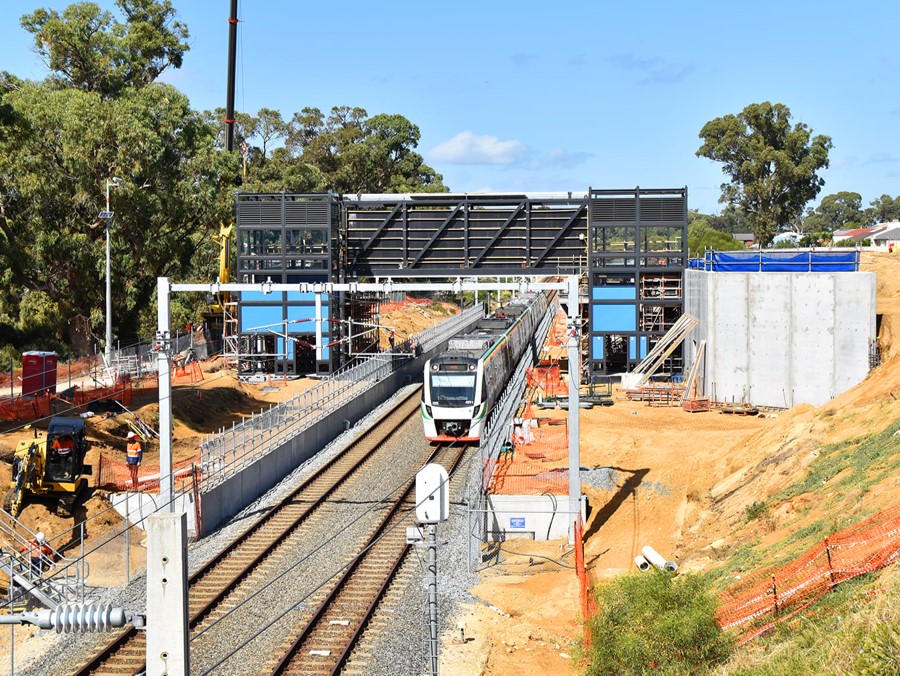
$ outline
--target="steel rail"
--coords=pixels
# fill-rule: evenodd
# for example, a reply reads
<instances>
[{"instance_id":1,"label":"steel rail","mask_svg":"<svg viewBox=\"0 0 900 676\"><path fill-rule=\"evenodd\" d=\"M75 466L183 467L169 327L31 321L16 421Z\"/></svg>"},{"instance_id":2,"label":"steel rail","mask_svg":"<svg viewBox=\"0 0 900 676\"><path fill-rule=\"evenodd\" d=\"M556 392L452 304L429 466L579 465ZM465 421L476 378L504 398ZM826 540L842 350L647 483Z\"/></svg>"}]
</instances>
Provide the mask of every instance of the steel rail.
<instances>
[{"instance_id":1,"label":"steel rail","mask_svg":"<svg viewBox=\"0 0 900 676\"><path fill-rule=\"evenodd\" d=\"M344 569L332 588L299 633L292 641L270 671L272 675L288 673L299 667L305 672L336 674L342 669L358 639L371 617L409 550L405 530L399 531L397 525L408 517L408 510L414 506L413 494L415 477L411 477L401 489L402 493L383 517L374 532L362 547L359 554ZM300 651L317 632L326 633L327 614L336 610L354 612L353 629L349 629L352 620L344 620L350 633L332 665L330 655L318 655L311 665L303 659L311 656ZM435 448L426 462L431 462L442 455L451 473L468 450L466 445L448 445ZM361 582L353 578L366 563L379 569L362 576ZM393 557L390 551L383 553L376 548L379 544L400 549ZM349 609L339 607L342 598L351 597ZM382 540L384 534L393 536L394 542ZM402 537L402 545L395 541Z\"/></svg>"},{"instance_id":2,"label":"steel rail","mask_svg":"<svg viewBox=\"0 0 900 676\"><path fill-rule=\"evenodd\" d=\"M272 506L250 526L189 578L189 625L192 629L240 583L285 539L304 521L338 488L380 450L395 431L419 411L420 389L415 389L399 401L364 435L355 440L350 447L330 460L287 496ZM145 638L143 633L131 627L118 633L71 673L75 676L108 673L143 673L145 666ZM215 589L204 594L203 586L210 579ZM277 523L286 512L293 512L284 523ZM214 579L225 570L224 581ZM249 557L241 552L242 548L251 550ZM230 565L243 559L238 566ZM317 487L317 482L326 485Z\"/></svg>"}]
</instances>

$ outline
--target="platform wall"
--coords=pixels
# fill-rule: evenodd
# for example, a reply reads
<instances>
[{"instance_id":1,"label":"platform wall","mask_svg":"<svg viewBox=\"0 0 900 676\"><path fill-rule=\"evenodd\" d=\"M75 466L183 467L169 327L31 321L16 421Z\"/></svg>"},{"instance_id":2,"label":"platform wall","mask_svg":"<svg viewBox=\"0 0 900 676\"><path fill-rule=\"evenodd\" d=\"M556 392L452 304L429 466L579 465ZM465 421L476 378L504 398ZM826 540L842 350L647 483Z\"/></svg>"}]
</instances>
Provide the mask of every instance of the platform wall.
<instances>
[{"instance_id":1,"label":"platform wall","mask_svg":"<svg viewBox=\"0 0 900 676\"><path fill-rule=\"evenodd\" d=\"M685 340L685 365L689 369L701 340L707 340L704 386L706 394L719 401L747 402L760 406L789 407L803 402L818 406L862 381L869 371L869 346L875 335L875 274L866 272L805 273L724 273L687 270L685 274L685 311L701 321Z\"/></svg>"}]
</instances>

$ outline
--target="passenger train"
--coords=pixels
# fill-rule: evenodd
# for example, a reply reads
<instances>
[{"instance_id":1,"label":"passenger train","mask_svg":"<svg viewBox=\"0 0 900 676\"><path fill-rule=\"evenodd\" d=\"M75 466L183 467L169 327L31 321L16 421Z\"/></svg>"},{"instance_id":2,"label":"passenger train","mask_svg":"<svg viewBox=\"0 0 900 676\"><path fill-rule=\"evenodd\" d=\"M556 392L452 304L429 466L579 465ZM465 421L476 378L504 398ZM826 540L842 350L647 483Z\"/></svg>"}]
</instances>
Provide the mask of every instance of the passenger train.
<instances>
[{"instance_id":1,"label":"passenger train","mask_svg":"<svg viewBox=\"0 0 900 676\"><path fill-rule=\"evenodd\" d=\"M432 442L460 441L473 442L480 440L488 414L502 392L548 308L548 297L542 293L524 293L498 309L493 315L480 320L467 332L451 338L446 352L427 361L424 368L424 382L422 408L425 437Z\"/></svg>"}]
</instances>

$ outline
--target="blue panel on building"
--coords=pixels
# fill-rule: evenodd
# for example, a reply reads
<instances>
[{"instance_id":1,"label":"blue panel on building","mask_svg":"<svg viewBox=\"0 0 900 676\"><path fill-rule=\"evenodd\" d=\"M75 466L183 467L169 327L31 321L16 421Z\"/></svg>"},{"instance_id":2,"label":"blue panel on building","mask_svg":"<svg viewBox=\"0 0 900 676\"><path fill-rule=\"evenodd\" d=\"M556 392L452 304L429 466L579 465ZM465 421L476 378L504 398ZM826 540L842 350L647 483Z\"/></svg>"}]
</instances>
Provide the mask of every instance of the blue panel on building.
<instances>
[{"instance_id":1,"label":"blue panel on building","mask_svg":"<svg viewBox=\"0 0 900 676\"><path fill-rule=\"evenodd\" d=\"M594 304L592 308L592 330L596 332L623 332L636 330L636 306L632 304L622 305L604 305Z\"/></svg>"},{"instance_id":2,"label":"blue panel on building","mask_svg":"<svg viewBox=\"0 0 900 676\"><path fill-rule=\"evenodd\" d=\"M315 323L315 316L316 310L314 306L287 306L287 310L288 320L297 322L287 326L290 333L315 333L316 328ZM323 320L327 320L329 316L329 308L326 306L322 306L322 316ZM323 332L328 333L328 325L323 323ZM308 320L306 321L296 321L298 320Z\"/></svg>"},{"instance_id":3,"label":"blue panel on building","mask_svg":"<svg viewBox=\"0 0 900 676\"><path fill-rule=\"evenodd\" d=\"M647 354L648 342L648 338L645 336L640 336L640 359L644 359Z\"/></svg>"},{"instance_id":4,"label":"blue panel on building","mask_svg":"<svg viewBox=\"0 0 900 676\"><path fill-rule=\"evenodd\" d=\"M266 293L254 291L241 291L241 303L254 302L261 302L282 303L284 294L280 292Z\"/></svg>"},{"instance_id":5,"label":"blue panel on building","mask_svg":"<svg viewBox=\"0 0 900 676\"><path fill-rule=\"evenodd\" d=\"M282 305L274 306L254 306L242 305L241 310L241 332L268 332L265 327L274 326L283 322L282 309Z\"/></svg>"},{"instance_id":6,"label":"blue panel on building","mask_svg":"<svg viewBox=\"0 0 900 676\"><path fill-rule=\"evenodd\" d=\"M598 336L592 337L591 350L591 358L594 360L602 360L604 357L604 343L603 338Z\"/></svg>"},{"instance_id":7,"label":"blue panel on building","mask_svg":"<svg viewBox=\"0 0 900 676\"><path fill-rule=\"evenodd\" d=\"M307 293L290 291L287 294L287 301L292 302L309 302L314 303L315 301L316 294L311 292ZM328 302L328 294L326 293L321 294L323 304Z\"/></svg>"},{"instance_id":8,"label":"blue panel on building","mask_svg":"<svg viewBox=\"0 0 900 676\"><path fill-rule=\"evenodd\" d=\"M322 349L322 359L327 361L330 357L330 348L326 347Z\"/></svg>"},{"instance_id":9,"label":"blue panel on building","mask_svg":"<svg viewBox=\"0 0 900 676\"><path fill-rule=\"evenodd\" d=\"M608 286L606 287L594 287L592 290L592 300L632 300L636 299L636 287L624 286Z\"/></svg>"},{"instance_id":10,"label":"blue panel on building","mask_svg":"<svg viewBox=\"0 0 900 676\"><path fill-rule=\"evenodd\" d=\"M636 337L632 336L628 340L628 347L629 359L633 360L637 358L636 355L636 348L637 342Z\"/></svg>"}]
</instances>

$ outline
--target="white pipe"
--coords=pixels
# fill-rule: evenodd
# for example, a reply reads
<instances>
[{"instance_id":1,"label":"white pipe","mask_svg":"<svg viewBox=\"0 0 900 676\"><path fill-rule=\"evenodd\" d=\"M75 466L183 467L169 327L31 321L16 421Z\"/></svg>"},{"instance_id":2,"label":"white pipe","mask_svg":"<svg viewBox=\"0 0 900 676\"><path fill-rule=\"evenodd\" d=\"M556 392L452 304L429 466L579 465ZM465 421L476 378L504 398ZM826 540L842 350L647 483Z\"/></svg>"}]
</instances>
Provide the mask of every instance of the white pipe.
<instances>
[{"instance_id":1,"label":"white pipe","mask_svg":"<svg viewBox=\"0 0 900 676\"><path fill-rule=\"evenodd\" d=\"M642 553L646 560L661 570L672 572L678 571L678 564L672 561L668 561L657 552L656 550L649 546L642 547Z\"/></svg>"},{"instance_id":2,"label":"white pipe","mask_svg":"<svg viewBox=\"0 0 900 676\"><path fill-rule=\"evenodd\" d=\"M636 566L641 572L645 572L650 569L650 564L645 557L641 555L637 555L634 560Z\"/></svg>"}]
</instances>

